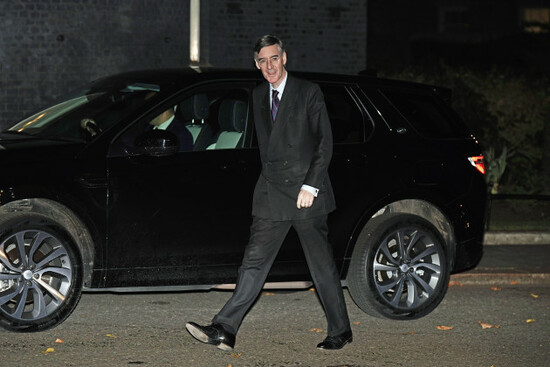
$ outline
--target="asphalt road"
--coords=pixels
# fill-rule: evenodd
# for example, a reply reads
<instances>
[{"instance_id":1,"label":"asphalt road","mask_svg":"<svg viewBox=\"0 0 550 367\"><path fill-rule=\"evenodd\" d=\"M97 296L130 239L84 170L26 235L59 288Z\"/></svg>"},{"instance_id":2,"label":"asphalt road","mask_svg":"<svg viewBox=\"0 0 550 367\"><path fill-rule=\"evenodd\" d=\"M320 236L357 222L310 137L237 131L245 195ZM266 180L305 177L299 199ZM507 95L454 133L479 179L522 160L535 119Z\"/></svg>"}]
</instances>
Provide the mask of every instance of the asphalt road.
<instances>
[{"instance_id":1,"label":"asphalt road","mask_svg":"<svg viewBox=\"0 0 550 367\"><path fill-rule=\"evenodd\" d=\"M207 323L232 293L222 291L178 293L136 294L85 294L75 312L61 326L45 332L25 334L0 331L0 367L37 366L103 366L108 367L140 365L149 366L349 366L496 366L547 366L550 359L550 284L512 284L504 283L497 286L488 284L452 285L442 304L431 314L416 321L396 321L374 318L363 313L345 292L354 334L354 342L342 350L330 352L320 351L314 347L324 338L325 319L315 293L310 291L264 293L243 323L234 353L228 353L195 341L184 329L185 320ZM448 327L452 329L442 331L437 327ZM492 326L484 329L479 322Z\"/></svg>"}]
</instances>

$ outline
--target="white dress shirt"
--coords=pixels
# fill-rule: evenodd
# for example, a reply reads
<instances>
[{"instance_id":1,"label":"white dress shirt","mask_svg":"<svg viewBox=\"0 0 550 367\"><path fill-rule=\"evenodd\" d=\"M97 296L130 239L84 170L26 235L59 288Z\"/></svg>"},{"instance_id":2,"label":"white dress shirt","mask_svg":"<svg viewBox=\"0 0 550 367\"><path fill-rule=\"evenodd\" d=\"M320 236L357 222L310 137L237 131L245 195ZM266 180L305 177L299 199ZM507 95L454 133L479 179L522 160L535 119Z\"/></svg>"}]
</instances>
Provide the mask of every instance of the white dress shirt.
<instances>
[{"instance_id":1,"label":"white dress shirt","mask_svg":"<svg viewBox=\"0 0 550 367\"><path fill-rule=\"evenodd\" d=\"M154 127L154 129L166 130L172 121L173 121L175 117L173 114L173 116L169 118L169 119L162 123L157 126Z\"/></svg>"}]
</instances>

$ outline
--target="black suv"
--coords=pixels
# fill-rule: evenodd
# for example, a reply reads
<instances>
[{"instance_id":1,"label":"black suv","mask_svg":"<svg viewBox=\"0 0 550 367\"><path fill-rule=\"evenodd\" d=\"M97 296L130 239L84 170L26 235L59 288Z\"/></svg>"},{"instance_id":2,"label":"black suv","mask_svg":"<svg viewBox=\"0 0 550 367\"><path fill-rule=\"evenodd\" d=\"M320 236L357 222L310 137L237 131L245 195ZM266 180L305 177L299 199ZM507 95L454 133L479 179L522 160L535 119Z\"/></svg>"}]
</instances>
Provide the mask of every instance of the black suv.
<instances>
[{"instance_id":1,"label":"black suv","mask_svg":"<svg viewBox=\"0 0 550 367\"><path fill-rule=\"evenodd\" d=\"M257 71L188 70L136 71L99 79L0 133L0 325L13 331L38 331L60 324L74 310L83 291L161 291L230 288L235 280L249 232L252 192L261 168L251 109L251 90L263 79ZM367 313L394 319L414 319L428 314L440 303L447 290L450 274L474 267L481 259L486 201L483 160L480 145L449 106L450 90L371 77L292 73L321 85L333 128L334 150L330 171L338 209L329 216L330 237L343 285L348 287L356 304ZM310 277L296 234L291 230L270 273L267 287L309 287ZM165 111L173 113L178 129L152 129L152 122ZM183 131L194 140L191 148L180 145Z\"/></svg>"}]
</instances>

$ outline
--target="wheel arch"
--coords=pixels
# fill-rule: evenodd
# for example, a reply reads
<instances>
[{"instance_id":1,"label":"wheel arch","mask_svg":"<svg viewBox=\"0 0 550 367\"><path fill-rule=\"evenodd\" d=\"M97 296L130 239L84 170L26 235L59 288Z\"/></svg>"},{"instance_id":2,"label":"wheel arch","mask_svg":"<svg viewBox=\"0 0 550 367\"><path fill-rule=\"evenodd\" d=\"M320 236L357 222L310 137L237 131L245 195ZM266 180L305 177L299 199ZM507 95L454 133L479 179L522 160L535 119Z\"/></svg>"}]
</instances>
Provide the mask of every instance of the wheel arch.
<instances>
[{"instance_id":1,"label":"wheel arch","mask_svg":"<svg viewBox=\"0 0 550 367\"><path fill-rule=\"evenodd\" d=\"M342 270L342 279L347 279L350 261L352 257L357 244L366 234L370 226L374 225L385 216L396 213L411 214L416 215L434 225L443 239L448 256L449 262L449 268L453 270L456 254L456 236L451 224L450 220L438 206L433 203L423 199L418 199L411 198L407 199L402 199L382 205L378 210L372 210L366 213L357 225L353 235L350 239L350 243L348 244L345 257L346 261Z\"/></svg>"},{"instance_id":2,"label":"wheel arch","mask_svg":"<svg viewBox=\"0 0 550 367\"><path fill-rule=\"evenodd\" d=\"M79 249L83 264L83 287L90 287L92 284L92 278L95 255L95 248L93 238L88 228L78 214L67 206L53 200L44 198L30 198L26 199L21 199L9 202L0 207L0 214L14 212L31 212L44 215L60 223L70 236Z\"/></svg>"}]
</instances>

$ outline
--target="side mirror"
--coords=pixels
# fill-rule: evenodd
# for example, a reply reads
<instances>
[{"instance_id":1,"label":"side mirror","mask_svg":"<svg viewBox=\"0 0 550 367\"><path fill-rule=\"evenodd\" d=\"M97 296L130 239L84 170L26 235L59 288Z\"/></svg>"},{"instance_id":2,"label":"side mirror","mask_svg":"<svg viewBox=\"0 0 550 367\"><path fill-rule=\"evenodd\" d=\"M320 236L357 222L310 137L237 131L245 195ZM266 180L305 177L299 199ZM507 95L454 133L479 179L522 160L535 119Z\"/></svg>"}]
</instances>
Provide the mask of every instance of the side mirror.
<instances>
[{"instance_id":1,"label":"side mirror","mask_svg":"<svg viewBox=\"0 0 550 367\"><path fill-rule=\"evenodd\" d=\"M138 136L135 140L135 148L139 153L152 156L158 157L172 155L177 153L179 148L179 144L177 136L173 133L165 130L156 129L154 130L148 131Z\"/></svg>"}]
</instances>

